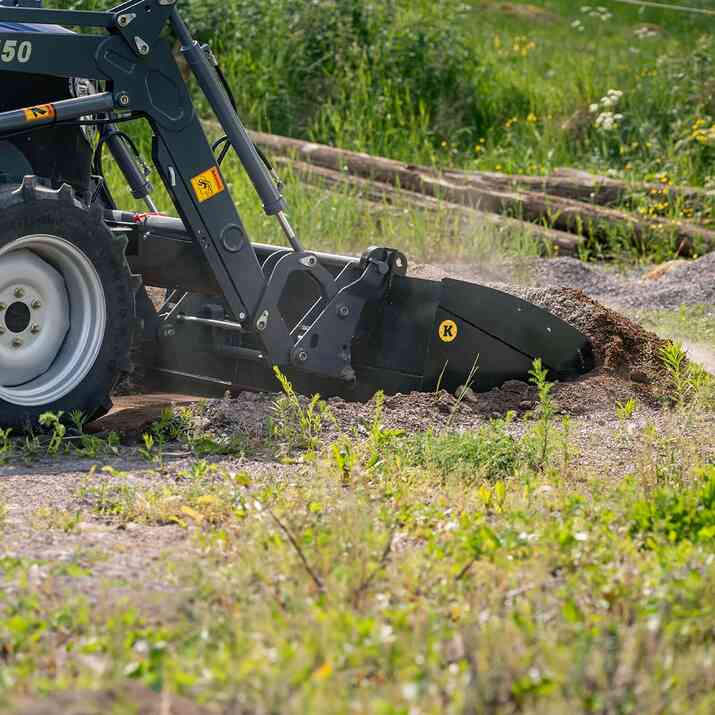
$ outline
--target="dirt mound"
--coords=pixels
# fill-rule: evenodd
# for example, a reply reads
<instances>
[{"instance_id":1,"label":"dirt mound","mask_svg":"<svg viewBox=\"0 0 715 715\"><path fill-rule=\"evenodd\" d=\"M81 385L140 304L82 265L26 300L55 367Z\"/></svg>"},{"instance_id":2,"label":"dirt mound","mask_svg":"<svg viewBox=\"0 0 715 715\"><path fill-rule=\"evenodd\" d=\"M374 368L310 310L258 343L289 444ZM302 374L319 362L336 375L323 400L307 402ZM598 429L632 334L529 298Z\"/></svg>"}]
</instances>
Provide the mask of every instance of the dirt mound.
<instances>
[{"instance_id":1,"label":"dirt mound","mask_svg":"<svg viewBox=\"0 0 715 715\"><path fill-rule=\"evenodd\" d=\"M519 292L524 299L542 307L583 332L592 341L597 367L606 368L619 377L650 385L665 377L660 353L666 342L634 322L590 298L580 290L571 288L529 289Z\"/></svg>"}]
</instances>

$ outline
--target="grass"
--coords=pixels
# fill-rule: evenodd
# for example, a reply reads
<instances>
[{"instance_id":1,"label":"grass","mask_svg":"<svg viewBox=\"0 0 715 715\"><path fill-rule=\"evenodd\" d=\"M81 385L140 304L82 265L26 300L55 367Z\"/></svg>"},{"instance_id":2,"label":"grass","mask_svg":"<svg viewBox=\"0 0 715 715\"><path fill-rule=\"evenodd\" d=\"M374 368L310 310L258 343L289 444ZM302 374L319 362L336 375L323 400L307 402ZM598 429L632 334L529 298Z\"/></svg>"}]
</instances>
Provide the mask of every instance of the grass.
<instances>
[{"instance_id":1,"label":"grass","mask_svg":"<svg viewBox=\"0 0 715 715\"><path fill-rule=\"evenodd\" d=\"M696 305L694 306L682 306L677 310L661 310L639 311L634 317L646 327L667 338L678 340L687 340L691 342L700 343L715 349L715 313L710 305Z\"/></svg>"},{"instance_id":2,"label":"grass","mask_svg":"<svg viewBox=\"0 0 715 715\"><path fill-rule=\"evenodd\" d=\"M223 63L247 123L252 127L321 141L413 162L537 174L563 164L647 178L664 173L676 182L703 185L711 179L714 104L711 71L713 19L654 9L639 9L604 1L605 14L568 0L535 0L531 2L393 0L381 4L355 0L319 0L310 4L292 0L271 0L257 9L250 1L187 0L181 9L200 39L212 42ZM597 128L597 117L605 111L623 115L613 128ZM602 103L611 89L623 93L614 104ZM99 1L77 3L71 5L102 6Z\"/></svg>"},{"instance_id":3,"label":"grass","mask_svg":"<svg viewBox=\"0 0 715 715\"><path fill-rule=\"evenodd\" d=\"M173 524L187 531L180 550L191 559L166 554L141 587L128 576L121 583L139 595L92 610L85 594L103 579L92 574L108 556L63 563L7 556L0 559L0 640L3 663L0 697L83 689L126 693L130 682L221 708L240 705L251 712L344 712L356 707L369 712L674 712L708 712L712 705L713 609L709 596L715 583L715 468L711 446L696 437L708 426L699 402L675 399L683 390L673 385L675 405L658 427L648 423L630 436L623 431L636 406L622 407L612 440L632 450L622 474L573 467L579 451L567 424L554 422L549 383L536 363L532 375L540 397L531 421L515 424L511 415L469 433L446 431L410 434L384 428L381 395L362 440L346 433L329 445L285 383L287 405L276 411L286 449L308 448L300 470L287 479L253 475L232 465L197 459L139 477L108 466L85 477L70 506L36 508L27 525L36 532L72 535L92 524L118 529L161 529ZM183 440L190 431L188 415L166 413L150 433ZM69 435L56 433L49 444L58 457ZM161 607L152 596L151 588L159 588ZM677 363L674 347L664 358Z\"/></svg>"},{"instance_id":4,"label":"grass","mask_svg":"<svg viewBox=\"0 0 715 715\"><path fill-rule=\"evenodd\" d=\"M540 174L565 165L618 177L711 187L715 145L715 86L712 81L713 21L707 17L623 6L606 0L603 10L564 0L504 3L493 0L391 0L382 4L356 0L272 0L257 7L250 1L186 0L181 9L201 40L211 42L236 93L247 126L419 163L443 167ZM479 260L505 242L496 240L493 229L462 226L453 216L365 205L349 192L326 193L306 187L288 175L286 192L294 222L308 247L359 253L372 242L396 246L416 260ZM251 236L261 241L283 241L274 223L266 219L240 167L230 158L224 169ZM583 257L661 260L674 256L674 243L667 238L634 247L632 237L613 234L600 252L591 241ZM699 209L665 197L635 192L624 205L646 215L712 221L712 205ZM531 237L515 236L512 250L534 253L542 250ZM124 208L134 204L113 173L110 180ZM101 0L61 0L63 6L103 7ZM148 131L134 128L133 134L149 156ZM161 196L160 208L174 212L165 196ZM206 106L197 94L200 111L206 115Z\"/></svg>"},{"instance_id":5,"label":"grass","mask_svg":"<svg viewBox=\"0 0 715 715\"><path fill-rule=\"evenodd\" d=\"M711 597L715 583L715 468L711 446L696 437L707 429L707 416L683 405L628 435L615 423L612 443L629 443L623 471L573 466L579 448L548 412L548 394L536 368L534 379L541 382L541 403L531 422L492 421L475 433L402 434L383 428L381 399L364 439L344 434L336 444L313 444L313 456L282 478L194 458L175 469L140 477L110 468L87 476L69 507L37 509L28 528L73 539L80 523L156 540L168 524L185 530L181 543L142 574L141 584L130 573L112 586L101 573L109 554L98 559L83 553L63 563L20 556L0 556L0 704L21 696L83 690L84 712L94 713L88 691L123 693L129 708L156 691L166 701L178 695L216 712L245 712L506 713L709 713L714 706L715 609ZM91 606L96 589L119 588L127 595ZM544 420L548 420L551 437L544 447ZM557 432L570 444L558 445Z\"/></svg>"}]
</instances>

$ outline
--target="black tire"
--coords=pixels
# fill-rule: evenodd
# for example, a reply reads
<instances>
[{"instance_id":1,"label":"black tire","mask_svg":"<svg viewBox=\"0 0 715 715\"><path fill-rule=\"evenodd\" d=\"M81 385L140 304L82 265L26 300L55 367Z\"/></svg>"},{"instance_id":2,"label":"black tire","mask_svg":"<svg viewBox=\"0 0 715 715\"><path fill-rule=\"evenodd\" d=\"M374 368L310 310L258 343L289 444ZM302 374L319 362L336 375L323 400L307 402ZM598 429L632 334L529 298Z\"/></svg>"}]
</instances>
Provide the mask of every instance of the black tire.
<instances>
[{"instance_id":1,"label":"black tire","mask_svg":"<svg viewBox=\"0 0 715 715\"><path fill-rule=\"evenodd\" d=\"M0 396L0 425L20 428L35 425L40 415L47 411L68 413L77 409L89 419L95 419L108 411L111 406L110 393L122 373L131 370L129 357L136 326L135 312L136 292L140 286L139 278L131 275L125 256L126 238L114 236L104 222L99 207L88 208L76 198L68 184L55 191L42 185L36 177L26 177L21 187L13 191L0 193L0 250L20 237L44 234L61 238L77 247L91 263L98 275L105 297L106 321L103 338L96 357L84 378L66 394L60 394L51 403L31 406L16 404Z\"/></svg>"}]
</instances>

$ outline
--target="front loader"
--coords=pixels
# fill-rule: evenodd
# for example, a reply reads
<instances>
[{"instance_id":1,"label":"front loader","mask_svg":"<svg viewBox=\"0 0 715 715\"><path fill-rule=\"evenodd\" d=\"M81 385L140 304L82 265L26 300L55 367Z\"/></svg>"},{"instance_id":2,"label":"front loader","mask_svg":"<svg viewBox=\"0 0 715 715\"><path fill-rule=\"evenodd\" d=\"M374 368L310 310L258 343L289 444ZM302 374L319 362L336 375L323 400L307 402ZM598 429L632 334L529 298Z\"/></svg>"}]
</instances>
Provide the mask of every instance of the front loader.
<instances>
[{"instance_id":1,"label":"front loader","mask_svg":"<svg viewBox=\"0 0 715 715\"><path fill-rule=\"evenodd\" d=\"M44 411L80 411L90 419L107 411L117 379L140 362L148 384L201 396L278 388L272 366L280 366L300 392L367 401L378 389L389 393L459 388L471 373L474 388L486 391L510 379L525 379L533 360L539 356L554 378L569 379L593 368L592 346L580 332L538 307L498 291L457 280L430 281L408 277L406 257L396 249L371 246L359 258L306 250L289 220L282 190L269 162L253 144L239 118L230 90L210 48L195 41L178 11L176 0L130 0L105 12L43 9L40 0L0 0L0 345L0 426L31 426ZM276 217L285 246L250 241L219 166L228 149L236 152L268 215ZM159 215L151 198L152 185L136 148L121 128L124 122L145 119L152 129L152 160L179 216ZM172 50L172 35L226 136L213 146L208 141ZM109 151L136 199L145 200L148 210L141 214L116 207L103 175L102 154ZM166 299L157 309L148 298L144 285L166 289Z\"/></svg>"}]
</instances>

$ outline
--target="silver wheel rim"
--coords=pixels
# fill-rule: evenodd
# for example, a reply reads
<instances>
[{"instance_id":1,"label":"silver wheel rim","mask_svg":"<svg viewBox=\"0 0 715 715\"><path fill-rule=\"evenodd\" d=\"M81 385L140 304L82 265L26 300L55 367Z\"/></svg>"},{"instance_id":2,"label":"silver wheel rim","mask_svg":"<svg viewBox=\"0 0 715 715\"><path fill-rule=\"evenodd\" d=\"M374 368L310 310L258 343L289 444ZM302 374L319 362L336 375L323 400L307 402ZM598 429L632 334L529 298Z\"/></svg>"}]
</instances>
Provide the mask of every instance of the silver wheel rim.
<instances>
[{"instance_id":1,"label":"silver wheel rim","mask_svg":"<svg viewBox=\"0 0 715 715\"><path fill-rule=\"evenodd\" d=\"M22 237L0 248L0 399L19 406L34 407L51 404L71 393L84 379L93 367L101 348L107 323L105 295L100 278L91 260L75 245L60 237L43 234L35 234Z\"/></svg>"}]
</instances>

